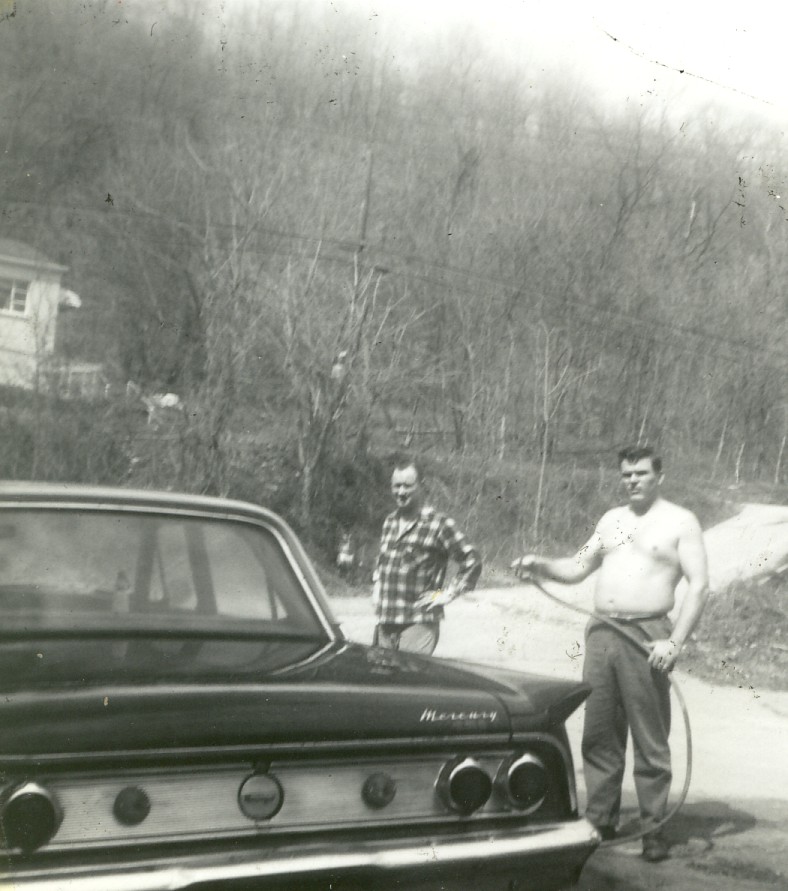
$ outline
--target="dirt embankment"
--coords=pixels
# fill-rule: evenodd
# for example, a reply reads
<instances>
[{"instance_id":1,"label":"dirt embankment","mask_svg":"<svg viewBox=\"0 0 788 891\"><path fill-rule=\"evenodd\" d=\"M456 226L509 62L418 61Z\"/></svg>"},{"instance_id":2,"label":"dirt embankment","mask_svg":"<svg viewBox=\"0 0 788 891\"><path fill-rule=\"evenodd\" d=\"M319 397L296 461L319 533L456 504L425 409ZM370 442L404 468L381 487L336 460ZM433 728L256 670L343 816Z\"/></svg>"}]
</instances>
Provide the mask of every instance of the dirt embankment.
<instances>
[{"instance_id":1,"label":"dirt embankment","mask_svg":"<svg viewBox=\"0 0 788 891\"><path fill-rule=\"evenodd\" d=\"M788 689L788 507L775 505L745 504L736 516L707 530L704 535L709 559L711 595L699 627L682 658L684 666L697 676L716 683L746 688Z\"/></svg>"}]
</instances>

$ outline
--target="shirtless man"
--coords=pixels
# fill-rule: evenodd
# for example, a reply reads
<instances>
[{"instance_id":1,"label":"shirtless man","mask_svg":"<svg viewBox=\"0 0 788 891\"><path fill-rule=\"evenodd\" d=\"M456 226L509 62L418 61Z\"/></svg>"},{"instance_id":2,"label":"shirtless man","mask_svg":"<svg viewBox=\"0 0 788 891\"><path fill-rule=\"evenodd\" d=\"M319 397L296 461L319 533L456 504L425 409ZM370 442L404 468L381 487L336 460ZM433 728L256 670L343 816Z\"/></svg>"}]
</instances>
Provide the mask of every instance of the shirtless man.
<instances>
[{"instance_id":1,"label":"shirtless man","mask_svg":"<svg viewBox=\"0 0 788 891\"><path fill-rule=\"evenodd\" d=\"M630 447L618 453L622 479L629 502L604 514L588 542L572 557L548 560L529 553L511 565L522 578L531 575L569 584L578 583L599 568L594 597L594 610L618 621L630 632L642 637L651 651L648 658L628 640L602 621L592 619L587 626L583 679L593 687L586 706L582 748L588 802L586 815L606 840L614 838L619 815L628 729L633 736L635 784L644 828L656 827L643 836L643 857L651 863L667 858L669 852L657 825L665 816L671 777L669 744L670 708L668 676L703 610L708 594L707 562L700 524L691 512L660 497L662 462L649 447ZM683 576L688 584L673 629L666 615L674 608L676 586Z\"/></svg>"}]
</instances>

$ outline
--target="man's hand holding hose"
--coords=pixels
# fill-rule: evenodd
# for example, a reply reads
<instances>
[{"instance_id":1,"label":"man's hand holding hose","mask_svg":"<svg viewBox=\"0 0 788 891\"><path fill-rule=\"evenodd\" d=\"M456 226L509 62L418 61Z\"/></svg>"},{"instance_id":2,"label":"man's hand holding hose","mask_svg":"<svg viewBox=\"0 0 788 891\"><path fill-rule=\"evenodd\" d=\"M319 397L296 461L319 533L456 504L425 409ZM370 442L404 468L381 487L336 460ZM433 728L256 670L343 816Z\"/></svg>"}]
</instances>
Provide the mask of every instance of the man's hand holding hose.
<instances>
[{"instance_id":1,"label":"man's hand holding hose","mask_svg":"<svg viewBox=\"0 0 788 891\"><path fill-rule=\"evenodd\" d=\"M517 559L510 564L510 569L514 572L516 577L523 581L528 581L532 580L534 576L539 574L538 563L538 557L534 554L529 554Z\"/></svg>"},{"instance_id":2,"label":"man's hand holding hose","mask_svg":"<svg viewBox=\"0 0 788 891\"><path fill-rule=\"evenodd\" d=\"M664 673L672 671L681 652L681 648L678 643L670 639L659 639L645 642L650 651L648 659L649 664L655 669Z\"/></svg>"}]
</instances>

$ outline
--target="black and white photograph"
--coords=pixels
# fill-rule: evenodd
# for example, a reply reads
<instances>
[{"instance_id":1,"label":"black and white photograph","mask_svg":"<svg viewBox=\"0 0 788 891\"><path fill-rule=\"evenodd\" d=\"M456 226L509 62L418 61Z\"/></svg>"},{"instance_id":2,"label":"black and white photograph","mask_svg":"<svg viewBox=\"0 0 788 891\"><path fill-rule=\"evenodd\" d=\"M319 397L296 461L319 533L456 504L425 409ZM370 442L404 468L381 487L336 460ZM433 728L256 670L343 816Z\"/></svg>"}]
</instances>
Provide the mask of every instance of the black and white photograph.
<instances>
[{"instance_id":1,"label":"black and white photograph","mask_svg":"<svg viewBox=\"0 0 788 891\"><path fill-rule=\"evenodd\" d=\"M0 0L0 888L27 891L777 891L788 885L788 324L788 12L773 2L527 0Z\"/></svg>"}]
</instances>

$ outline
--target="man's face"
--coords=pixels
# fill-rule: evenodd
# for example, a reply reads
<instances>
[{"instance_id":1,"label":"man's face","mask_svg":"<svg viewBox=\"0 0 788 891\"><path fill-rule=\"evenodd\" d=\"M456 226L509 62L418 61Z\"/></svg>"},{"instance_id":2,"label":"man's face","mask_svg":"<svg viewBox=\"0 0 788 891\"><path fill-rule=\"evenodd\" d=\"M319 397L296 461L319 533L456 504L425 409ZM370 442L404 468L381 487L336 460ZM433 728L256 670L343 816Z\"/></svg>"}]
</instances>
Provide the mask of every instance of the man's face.
<instances>
[{"instance_id":1,"label":"man's face","mask_svg":"<svg viewBox=\"0 0 788 891\"><path fill-rule=\"evenodd\" d=\"M420 492L420 486L417 472L414 466L395 469L392 476L391 488L398 510L404 512L414 509L418 503Z\"/></svg>"},{"instance_id":2,"label":"man's face","mask_svg":"<svg viewBox=\"0 0 788 891\"><path fill-rule=\"evenodd\" d=\"M637 506L641 505L648 506L656 499L659 492L659 488L663 478L662 474L655 472L650 458L644 458L634 462L623 461L621 465L621 478L626 489L630 504Z\"/></svg>"}]
</instances>

